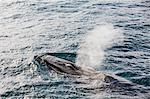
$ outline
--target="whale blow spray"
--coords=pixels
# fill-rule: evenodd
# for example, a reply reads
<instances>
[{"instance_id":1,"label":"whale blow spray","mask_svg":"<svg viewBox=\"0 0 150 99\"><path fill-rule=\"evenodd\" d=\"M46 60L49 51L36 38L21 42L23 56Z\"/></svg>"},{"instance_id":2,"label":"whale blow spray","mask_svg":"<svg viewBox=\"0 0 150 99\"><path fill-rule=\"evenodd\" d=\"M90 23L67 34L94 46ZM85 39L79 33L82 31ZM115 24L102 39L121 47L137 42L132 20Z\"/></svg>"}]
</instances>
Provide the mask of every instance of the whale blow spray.
<instances>
[{"instance_id":1,"label":"whale blow spray","mask_svg":"<svg viewBox=\"0 0 150 99\"><path fill-rule=\"evenodd\" d=\"M85 38L83 43L81 43L78 51L77 52L78 56L77 54L76 64L79 66L94 67L100 66L105 57L104 58L105 54L105 51L106 49L111 47L113 43L117 43L118 41L122 40L123 37L121 33L121 30L114 27L114 26L110 24L107 24L103 25L96 27L91 31L89 32Z\"/></svg>"}]
</instances>

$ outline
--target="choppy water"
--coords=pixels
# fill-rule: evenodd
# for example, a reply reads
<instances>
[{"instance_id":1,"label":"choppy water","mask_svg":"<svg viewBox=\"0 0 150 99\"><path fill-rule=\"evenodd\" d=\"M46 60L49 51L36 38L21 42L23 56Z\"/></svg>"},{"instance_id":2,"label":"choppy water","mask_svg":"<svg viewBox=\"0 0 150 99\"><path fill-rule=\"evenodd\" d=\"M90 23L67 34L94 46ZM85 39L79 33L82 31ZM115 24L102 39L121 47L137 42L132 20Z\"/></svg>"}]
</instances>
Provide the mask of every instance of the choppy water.
<instances>
[{"instance_id":1,"label":"choppy water","mask_svg":"<svg viewBox=\"0 0 150 99\"><path fill-rule=\"evenodd\" d=\"M33 64L30 64L32 60L34 55L46 52L69 52L76 53L80 45L83 41L83 39L91 29L100 25L105 22L111 24L115 27L121 29L124 36L124 40L116 43L110 47L104 50L105 52L105 57L101 66L95 69L102 71L107 71L112 72L129 80L130 81L143 86L148 89L150 86L150 5L150 1L148 0L88 0L28 0L8 0L4 1L0 1L0 57L0 93L1 97L8 97L15 98L13 97L24 98L39 98L37 97L46 98L112 98L116 97L125 99L133 97L129 97L128 95L120 95L119 91L114 94L110 91L106 89L107 90L100 91L93 89L82 81L76 81L76 79L57 77L57 75L53 75L49 76L47 72L42 72L42 70L39 71ZM140 89L138 89L133 91L135 93ZM139 96L134 98L140 98Z\"/></svg>"}]
</instances>

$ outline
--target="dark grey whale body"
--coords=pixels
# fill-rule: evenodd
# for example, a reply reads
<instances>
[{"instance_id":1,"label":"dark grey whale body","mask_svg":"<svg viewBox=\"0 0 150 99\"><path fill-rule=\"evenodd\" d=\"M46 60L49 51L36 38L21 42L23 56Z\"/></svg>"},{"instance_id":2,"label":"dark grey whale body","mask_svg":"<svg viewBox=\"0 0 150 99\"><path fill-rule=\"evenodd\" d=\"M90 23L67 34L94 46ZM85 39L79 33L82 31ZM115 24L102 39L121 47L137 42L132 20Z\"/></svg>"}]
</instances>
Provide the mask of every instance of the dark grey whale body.
<instances>
[{"instance_id":1,"label":"dark grey whale body","mask_svg":"<svg viewBox=\"0 0 150 99\"><path fill-rule=\"evenodd\" d=\"M77 66L76 65L76 64L70 61L60 58L53 56L53 53L46 53L44 54L35 56L33 61L36 65L45 66L51 71L53 71L59 74L64 75L62 74L72 75L76 77L80 76L80 77L84 76L89 78L91 81L94 80L99 80L105 83L100 86L99 86L96 88L88 89L89 92L89 89L92 93L95 90L99 90L99 92L106 91L113 93L119 94L121 95L125 95L129 96L133 99L133 97L135 97L134 99L140 99L138 98L146 99L150 98L150 89L146 89L145 87L132 83L127 80L123 79L119 79L122 77L115 76L117 75L101 72L99 72L93 69L89 68L85 68ZM123 97L122 99L124 99Z\"/></svg>"},{"instance_id":2,"label":"dark grey whale body","mask_svg":"<svg viewBox=\"0 0 150 99\"><path fill-rule=\"evenodd\" d=\"M41 64L45 66L48 66L46 67L50 70L52 70L59 74L66 74L80 76L87 76L91 78L91 79L95 79L96 77L100 76L101 80L105 81L106 82L115 82L118 80L116 79L109 74L105 74L94 70L95 69L88 68L84 68L77 66L76 65L76 64L70 61L59 58L51 55L51 53L47 53L42 55L36 56L34 58L34 62L37 64Z\"/></svg>"}]
</instances>

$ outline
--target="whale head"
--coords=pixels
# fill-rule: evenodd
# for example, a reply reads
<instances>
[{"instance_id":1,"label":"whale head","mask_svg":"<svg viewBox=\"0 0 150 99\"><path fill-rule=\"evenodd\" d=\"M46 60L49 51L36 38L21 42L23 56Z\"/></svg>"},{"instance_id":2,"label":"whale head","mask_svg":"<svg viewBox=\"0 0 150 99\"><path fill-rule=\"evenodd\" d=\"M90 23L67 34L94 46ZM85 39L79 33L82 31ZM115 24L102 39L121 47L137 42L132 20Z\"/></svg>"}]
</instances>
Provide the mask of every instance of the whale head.
<instances>
[{"instance_id":1,"label":"whale head","mask_svg":"<svg viewBox=\"0 0 150 99\"><path fill-rule=\"evenodd\" d=\"M82 75L83 73L82 69L81 68L81 67L76 66L73 62L62 59L51 55L48 55L44 54L46 55L35 56L34 59L34 63L38 64L36 65L41 65L48 66L46 67L50 70L52 70L60 74L67 73L67 74L76 75Z\"/></svg>"}]
</instances>

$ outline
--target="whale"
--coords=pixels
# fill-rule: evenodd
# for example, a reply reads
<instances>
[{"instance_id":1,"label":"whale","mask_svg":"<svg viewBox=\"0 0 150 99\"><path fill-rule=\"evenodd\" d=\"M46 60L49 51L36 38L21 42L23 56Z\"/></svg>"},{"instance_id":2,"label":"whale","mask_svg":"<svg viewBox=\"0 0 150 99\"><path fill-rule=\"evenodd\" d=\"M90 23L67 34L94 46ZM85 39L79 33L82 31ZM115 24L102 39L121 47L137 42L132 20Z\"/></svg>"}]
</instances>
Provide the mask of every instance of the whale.
<instances>
[{"instance_id":1,"label":"whale","mask_svg":"<svg viewBox=\"0 0 150 99\"><path fill-rule=\"evenodd\" d=\"M88 67L77 66L75 63L68 60L67 60L60 58L57 57L52 54L54 53L45 53L41 55L38 55L34 56L34 63L37 65L47 66L45 67L49 69L48 70L56 72L56 73L61 75L66 74L76 76L85 76L90 78L91 79L97 79L97 78L104 82L108 83L113 82L119 82L117 78L119 78L119 77L113 74L101 72L97 71L92 68ZM126 80L121 80L124 81Z\"/></svg>"},{"instance_id":2,"label":"whale","mask_svg":"<svg viewBox=\"0 0 150 99\"><path fill-rule=\"evenodd\" d=\"M91 85L93 82L95 85L94 81L101 81L99 86L99 82L98 82L98 86L93 88L93 87L88 89L88 87L84 89L88 92L94 93L96 91L100 92L98 93L107 92L113 94L119 95L118 94L123 96L126 95L132 98L138 99L139 97L143 99L145 99L149 98L150 94L150 89L145 88L144 86L133 83L130 81L124 78L118 76L112 73L104 72L95 70L95 69L83 66L78 66L73 62L71 60L67 60L64 58L57 57L56 54L59 55L59 53L46 53L42 54L34 56L33 62L38 66L45 66L48 71L53 72L59 75L69 75L66 77L72 77L73 75L73 79L78 80L78 82L83 82L81 81L83 80L79 81L80 79L85 77L89 79L89 83L88 83L86 78L85 82L83 81L85 84L85 86L87 82L87 86ZM104 83L101 83L102 82Z\"/></svg>"}]
</instances>

